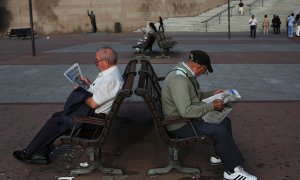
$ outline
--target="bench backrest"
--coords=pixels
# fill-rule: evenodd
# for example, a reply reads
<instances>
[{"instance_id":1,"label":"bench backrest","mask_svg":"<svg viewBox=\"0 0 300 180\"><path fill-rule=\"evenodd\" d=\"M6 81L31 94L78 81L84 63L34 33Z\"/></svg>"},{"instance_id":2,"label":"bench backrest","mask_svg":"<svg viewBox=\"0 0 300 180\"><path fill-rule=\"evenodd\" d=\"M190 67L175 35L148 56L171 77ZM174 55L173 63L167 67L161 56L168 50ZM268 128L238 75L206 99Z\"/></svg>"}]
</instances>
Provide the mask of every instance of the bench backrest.
<instances>
[{"instance_id":1,"label":"bench backrest","mask_svg":"<svg viewBox=\"0 0 300 180\"><path fill-rule=\"evenodd\" d=\"M155 38L157 41L158 46L162 49L166 49L167 48L169 49L174 47L177 43L177 42L172 39L173 38L168 36L168 38L163 31L159 31L155 33Z\"/></svg>"},{"instance_id":2,"label":"bench backrest","mask_svg":"<svg viewBox=\"0 0 300 180\"><path fill-rule=\"evenodd\" d=\"M170 138L163 124L163 120L164 120L162 112L161 97L161 87L158 80L159 79L149 61L145 60L141 60L141 69L139 72L139 79L137 88L135 90L135 94L142 97L143 98L152 114L156 127L160 135L167 144L171 144Z\"/></svg>"},{"instance_id":3,"label":"bench backrest","mask_svg":"<svg viewBox=\"0 0 300 180\"><path fill-rule=\"evenodd\" d=\"M159 91L159 96L161 91L161 87L159 83L159 82L161 78L159 78L155 72L153 67L149 61L147 60L140 60L141 64L141 67L140 72L143 72L148 73L151 78L152 79L153 79L154 84L153 84L158 91Z\"/></svg>"},{"instance_id":4,"label":"bench backrest","mask_svg":"<svg viewBox=\"0 0 300 180\"><path fill-rule=\"evenodd\" d=\"M11 29L9 35L12 36L22 37L31 36L31 28L20 28L18 29Z\"/></svg>"},{"instance_id":5,"label":"bench backrest","mask_svg":"<svg viewBox=\"0 0 300 180\"><path fill-rule=\"evenodd\" d=\"M159 31L154 34L155 35L155 39L158 41L163 41L161 40L165 39L165 36L164 36L162 31Z\"/></svg>"},{"instance_id":6,"label":"bench backrest","mask_svg":"<svg viewBox=\"0 0 300 180\"><path fill-rule=\"evenodd\" d=\"M173 39L170 37L166 37L165 33L163 31L159 31L154 34L157 41L160 41L169 40L169 41Z\"/></svg>"},{"instance_id":7,"label":"bench backrest","mask_svg":"<svg viewBox=\"0 0 300 180\"><path fill-rule=\"evenodd\" d=\"M136 68L137 60L131 60L127 65L123 73L124 83L121 90L120 90L116 96L112 105L111 109L108 114L105 121L104 127L99 138L99 142L97 142L101 145L104 143L111 129L113 120L115 119L120 108L124 99L131 96L133 92L132 89L134 81L134 78L136 74Z\"/></svg>"}]
</instances>

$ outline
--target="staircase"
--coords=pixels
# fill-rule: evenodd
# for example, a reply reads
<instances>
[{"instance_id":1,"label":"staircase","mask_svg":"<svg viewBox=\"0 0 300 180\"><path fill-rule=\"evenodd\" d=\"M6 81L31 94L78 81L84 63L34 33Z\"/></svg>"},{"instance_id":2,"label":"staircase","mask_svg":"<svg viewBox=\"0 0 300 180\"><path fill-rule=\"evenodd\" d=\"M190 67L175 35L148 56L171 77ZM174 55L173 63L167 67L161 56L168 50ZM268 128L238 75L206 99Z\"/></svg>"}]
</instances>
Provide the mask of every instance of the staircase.
<instances>
[{"instance_id":1,"label":"staircase","mask_svg":"<svg viewBox=\"0 0 300 180\"><path fill-rule=\"evenodd\" d=\"M263 0L259 0L251 9L251 14L255 15L256 20L257 18L258 24L257 31L260 31L262 28L262 21L265 14L267 14L270 21L270 24L274 14L279 15L282 23L281 28L285 30L285 23L287 16L294 12L296 16L296 14L300 12L300 0ZM216 14L228 8L227 3L223 5L211 10L194 17L184 17L172 18L164 19L165 31L168 32L206 32L205 23L200 23ZM244 6L244 14L242 17L238 12L238 6L239 0L233 0L230 2L230 6L235 6L232 10L232 16L230 19L230 27L232 32L242 32L249 31L249 27L248 22L250 18L250 8L246 6L255 0L243 0ZM218 17L208 22L207 27L207 32L228 32L228 15L227 11L222 14L220 18L220 23ZM158 23L154 24L158 27L159 25Z\"/></svg>"}]
</instances>

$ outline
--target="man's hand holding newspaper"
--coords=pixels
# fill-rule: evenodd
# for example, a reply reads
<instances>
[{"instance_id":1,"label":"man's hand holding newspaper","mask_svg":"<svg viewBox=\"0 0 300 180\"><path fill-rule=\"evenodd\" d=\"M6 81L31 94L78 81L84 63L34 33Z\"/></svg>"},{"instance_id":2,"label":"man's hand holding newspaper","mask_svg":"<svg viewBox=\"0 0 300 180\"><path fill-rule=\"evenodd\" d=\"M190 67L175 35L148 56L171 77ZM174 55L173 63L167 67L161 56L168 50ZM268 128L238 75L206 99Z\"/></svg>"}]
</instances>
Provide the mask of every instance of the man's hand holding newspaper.
<instances>
[{"instance_id":1,"label":"man's hand holding newspaper","mask_svg":"<svg viewBox=\"0 0 300 180\"><path fill-rule=\"evenodd\" d=\"M225 106L222 111L213 111L209 112L202 117L203 120L207 122L214 123L220 123L229 113L232 109L231 105L232 103L232 102L236 101L241 98L241 97L237 90L235 89L229 89L222 92L208 98L202 100L202 102L209 103L213 102L213 101L218 99L223 101L223 103Z\"/></svg>"},{"instance_id":2,"label":"man's hand holding newspaper","mask_svg":"<svg viewBox=\"0 0 300 180\"><path fill-rule=\"evenodd\" d=\"M88 87L85 81L83 76L82 75L80 67L78 63L75 63L75 64L71 66L71 67L66 70L64 74L67 78L69 80L76 86L82 87L86 89L88 88Z\"/></svg>"}]
</instances>

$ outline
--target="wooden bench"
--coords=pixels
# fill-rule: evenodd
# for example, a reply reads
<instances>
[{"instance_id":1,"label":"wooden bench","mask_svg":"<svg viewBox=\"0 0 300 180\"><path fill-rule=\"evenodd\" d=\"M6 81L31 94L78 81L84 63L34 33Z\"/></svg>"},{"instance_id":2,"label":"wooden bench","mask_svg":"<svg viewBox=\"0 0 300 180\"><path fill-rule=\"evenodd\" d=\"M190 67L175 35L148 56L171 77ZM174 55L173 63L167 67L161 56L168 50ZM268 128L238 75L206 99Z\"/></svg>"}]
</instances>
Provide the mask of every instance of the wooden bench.
<instances>
[{"instance_id":1,"label":"wooden bench","mask_svg":"<svg viewBox=\"0 0 300 180\"><path fill-rule=\"evenodd\" d=\"M150 56L146 56L145 53L145 51L149 49L149 53L150 52L152 51L152 47L155 41L155 36L151 34L148 34L147 38L144 41L137 45L131 47L134 48L138 48L140 49L140 53L143 55L139 56L136 56L137 59L143 59L145 58L150 59Z\"/></svg>"},{"instance_id":2,"label":"wooden bench","mask_svg":"<svg viewBox=\"0 0 300 180\"><path fill-rule=\"evenodd\" d=\"M127 65L123 74L124 82L122 88L118 93L115 98L112 105L111 109L105 118L97 117L75 117L71 119L75 124L70 134L62 136L53 143L57 146L63 144L68 144L79 145L86 148L90 162L89 166L85 168L80 168L72 170L70 174L73 175L87 174L91 172L96 169L100 170L103 174L118 175L122 175L124 174L121 169L109 168L103 168L101 161L101 148L107 139L111 129L112 124L115 119L124 99L132 95L132 88L134 80L136 73L136 68L137 60L131 60ZM87 132L85 128L78 128L78 124L82 127L90 126Z\"/></svg>"},{"instance_id":3,"label":"wooden bench","mask_svg":"<svg viewBox=\"0 0 300 180\"><path fill-rule=\"evenodd\" d=\"M167 56L166 53L167 52L177 44L178 43L171 38L173 37L167 37L163 31L159 31L155 33L155 38L159 47L161 50L161 55L156 57L157 58L170 58L170 56Z\"/></svg>"},{"instance_id":4,"label":"wooden bench","mask_svg":"<svg viewBox=\"0 0 300 180\"><path fill-rule=\"evenodd\" d=\"M168 145L169 149L169 162L167 166L162 168L155 168L148 170L147 175L152 176L169 172L170 170L174 168L180 172L190 174L196 175L201 174L201 170L198 168L194 168L184 167L180 165L179 154L180 149L188 145L192 145L196 143L203 142L207 142L211 143L211 139L204 135L198 135L194 128L195 136L187 138L174 138L169 135L165 127L165 126L176 123L185 122L189 123L192 125L189 119L179 118L181 119L168 120L164 119L162 112L161 95L161 87L159 81L164 78L159 78L156 74L152 66L149 61L145 60L141 60L141 69L139 72L139 76L138 85L135 90L135 94L142 97L148 106L149 110L151 111L156 128L163 141Z\"/></svg>"},{"instance_id":5,"label":"wooden bench","mask_svg":"<svg viewBox=\"0 0 300 180\"><path fill-rule=\"evenodd\" d=\"M31 35L32 31L31 33L31 28L20 28L16 29L12 29L8 32L7 33L7 34L11 40L12 37L16 37L18 38L23 37L25 39L27 37L31 37L32 33ZM36 32L33 33L36 34Z\"/></svg>"}]
</instances>

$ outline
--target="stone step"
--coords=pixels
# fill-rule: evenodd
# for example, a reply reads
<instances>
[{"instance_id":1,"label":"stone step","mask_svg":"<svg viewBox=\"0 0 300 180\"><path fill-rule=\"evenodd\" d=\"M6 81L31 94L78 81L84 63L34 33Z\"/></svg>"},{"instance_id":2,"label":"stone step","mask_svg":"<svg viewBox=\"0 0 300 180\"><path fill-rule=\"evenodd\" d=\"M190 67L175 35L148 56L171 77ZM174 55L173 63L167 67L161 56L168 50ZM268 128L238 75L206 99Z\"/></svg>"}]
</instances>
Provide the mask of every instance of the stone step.
<instances>
[{"instance_id":1,"label":"stone step","mask_svg":"<svg viewBox=\"0 0 300 180\"><path fill-rule=\"evenodd\" d=\"M300 10L300 0L264 0L262 5L262 0L254 5L251 10L251 14L254 14L258 22L258 30L261 29L261 25L264 15L267 14L271 23L274 14L278 15L281 19L282 24L284 24L286 17L293 12L298 13ZM165 27L165 31L176 32L184 31L189 32L206 32L206 28L205 23L201 23L228 7L227 3L221 6L220 6L194 17L181 17L165 19L164 22ZM243 0L244 6L244 16L239 15L237 8L239 1L231 1L231 6L236 6L232 11L231 20L230 18L231 31L249 31L249 27L248 22L250 18L250 8L246 5L254 1L252 0ZM228 23L227 21L228 17L228 13L224 12L220 18L218 17L208 22L207 27L207 32L219 32L228 31ZM158 27L159 25L158 23L154 24Z\"/></svg>"}]
</instances>

